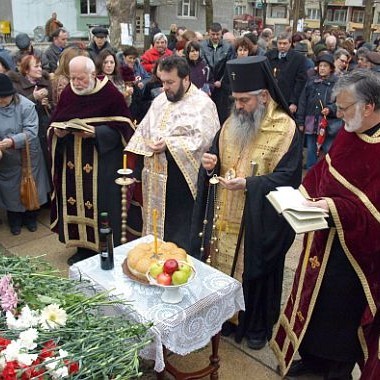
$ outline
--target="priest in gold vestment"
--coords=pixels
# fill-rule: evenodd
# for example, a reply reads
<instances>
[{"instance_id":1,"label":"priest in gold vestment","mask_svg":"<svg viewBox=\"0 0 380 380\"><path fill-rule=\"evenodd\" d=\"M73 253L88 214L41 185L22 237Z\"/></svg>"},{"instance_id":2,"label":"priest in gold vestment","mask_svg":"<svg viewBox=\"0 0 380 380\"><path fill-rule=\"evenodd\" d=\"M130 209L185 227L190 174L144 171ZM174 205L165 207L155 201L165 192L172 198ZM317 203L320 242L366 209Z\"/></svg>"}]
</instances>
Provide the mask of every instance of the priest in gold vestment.
<instances>
[{"instance_id":1,"label":"priest in gold vestment","mask_svg":"<svg viewBox=\"0 0 380 380\"><path fill-rule=\"evenodd\" d=\"M174 56L165 58L159 65L160 77L165 91L154 100L147 114L138 127L125 150L141 155L144 161L141 175L143 194L143 235L157 233L158 238L175 243L188 251L190 247L190 231L193 206L196 193L197 178L202 154L210 148L213 139L220 126L215 105L208 96L189 81L189 67L186 61L181 57ZM137 180L141 176L136 170L134 174Z\"/></svg>"},{"instance_id":2,"label":"priest in gold vestment","mask_svg":"<svg viewBox=\"0 0 380 380\"><path fill-rule=\"evenodd\" d=\"M272 75L266 57L247 57L227 62L227 70L235 103L230 116L216 136L209 152L204 154L198 180L198 192L193 217L191 255L204 259L209 256L213 266L228 274L233 276L243 283L246 310L239 314L238 326L228 322L224 324L222 332L225 336L235 331L235 339L238 343L245 337L250 348L255 349L263 348L272 335L272 328L279 315L285 255L296 236L287 223L274 209L264 196L279 186L299 186L302 173L302 139L293 119Z\"/></svg>"}]
</instances>

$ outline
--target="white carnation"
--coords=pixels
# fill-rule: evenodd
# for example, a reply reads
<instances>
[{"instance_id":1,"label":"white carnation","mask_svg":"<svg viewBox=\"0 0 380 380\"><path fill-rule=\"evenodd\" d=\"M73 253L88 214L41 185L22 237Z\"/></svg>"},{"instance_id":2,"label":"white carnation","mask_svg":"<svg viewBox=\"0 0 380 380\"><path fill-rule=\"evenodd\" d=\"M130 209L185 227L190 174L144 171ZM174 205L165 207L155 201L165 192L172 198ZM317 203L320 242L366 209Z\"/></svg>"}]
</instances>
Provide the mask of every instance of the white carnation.
<instances>
[{"instance_id":1,"label":"white carnation","mask_svg":"<svg viewBox=\"0 0 380 380\"><path fill-rule=\"evenodd\" d=\"M15 317L10 311L7 311L6 315L7 323L8 328L12 330L24 330L37 325L39 320L39 317L38 312L36 312L32 310L27 305L22 308L20 315L16 318Z\"/></svg>"},{"instance_id":2,"label":"white carnation","mask_svg":"<svg viewBox=\"0 0 380 380\"><path fill-rule=\"evenodd\" d=\"M41 311L40 320L40 324L43 329L48 330L55 329L65 325L67 320L67 315L66 311L62 309L56 304L52 304L47 306Z\"/></svg>"},{"instance_id":3,"label":"white carnation","mask_svg":"<svg viewBox=\"0 0 380 380\"><path fill-rule=\"evenodd\" d=\"M34 342L37 340L38 336L38 332L37 330L33 328L29 328L29 329L24 331L19 334L19 337L20 345L25 348L29 350L31 350L37 347L37 344Z\"/></svg>"}]
</instances>

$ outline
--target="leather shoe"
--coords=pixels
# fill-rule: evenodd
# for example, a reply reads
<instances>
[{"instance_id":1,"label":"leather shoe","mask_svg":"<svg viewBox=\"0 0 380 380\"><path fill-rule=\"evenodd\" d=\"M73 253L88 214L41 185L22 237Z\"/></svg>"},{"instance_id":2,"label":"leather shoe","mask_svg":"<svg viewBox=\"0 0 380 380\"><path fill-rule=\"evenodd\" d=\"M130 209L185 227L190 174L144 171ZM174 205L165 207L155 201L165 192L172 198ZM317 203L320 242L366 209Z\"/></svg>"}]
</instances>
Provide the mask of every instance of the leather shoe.
<instances>
[{"instance_id":1,"label":"leather shoe","mask_svg":"<svg viewBox=\"0 0 380 380\"><path fill-rule=\"evenodd\" d=\"M227 337L231 335L231 334L236 332L236 328L238 327L229 321L227 321L223 323L221 331L221 335L225 337Z\"/></svg>"},{"instance_id":2,"label":"leather shoe","mask_svg":"<svg viewBox=\"0 0 380 380\"><path fill-rule=\"evenodd\" d=\"M20 235L21 231L21 227L19 226L11 226L10 229L12 234L18 236L16 235Z\"/></svg>"},{"instance_id":3,"label":"leather shoe","mask_svg":"<svg viewBox=\"0 0 380 380\"><path fill-rule=\"evenodd\" d=\"M29 223L26 225L27 229L31 232L35 232L37 229L37 224L36 222L32 222L30 223Z\"/></svg>"},{"instance_id":4,"label":"leather shoe","mask_svg":"<svg viewBox=\"0 0 380 380\"><path fill-rule=\"evenodd\" d=\"M295 377L301 376L307 374L311 374L315 373L310 368L306 366L302 360L303 359L299 359L293 361L286 375L286 376Z\"/></svg>"},{"instance_id":5,"label":"leather shoe","mask_svg":"<svg viewBox=\"0 0 380 380\"><path fill-rule=\"evenodd\" d=\"M254 350L259 350L265 347L267 340L265 339L247 339L247 343L248 347Z\"/></svg>"}]
</instances>

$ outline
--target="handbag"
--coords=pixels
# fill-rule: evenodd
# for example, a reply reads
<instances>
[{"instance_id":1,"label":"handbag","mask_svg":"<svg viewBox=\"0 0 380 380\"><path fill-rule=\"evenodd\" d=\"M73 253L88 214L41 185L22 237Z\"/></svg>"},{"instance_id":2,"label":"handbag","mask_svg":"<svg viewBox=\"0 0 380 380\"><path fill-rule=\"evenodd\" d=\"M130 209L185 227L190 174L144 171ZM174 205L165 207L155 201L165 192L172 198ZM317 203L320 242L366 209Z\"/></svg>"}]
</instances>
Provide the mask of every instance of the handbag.
<instances>
[{"instance_id":1,"label":"handbag","mask_svg":"<svg viewBox=\"0 0 380 380\"><path fill-rule=\"evenodd\" d=\"M39 209L39 200L37 188L36 183L33 177L32 172L30 155L29 144L28 139L25 133L25 147L22 151L22 172L20 188L20 200L22 204L27 210L31 211Z\"/></svg>"}]
</instances>

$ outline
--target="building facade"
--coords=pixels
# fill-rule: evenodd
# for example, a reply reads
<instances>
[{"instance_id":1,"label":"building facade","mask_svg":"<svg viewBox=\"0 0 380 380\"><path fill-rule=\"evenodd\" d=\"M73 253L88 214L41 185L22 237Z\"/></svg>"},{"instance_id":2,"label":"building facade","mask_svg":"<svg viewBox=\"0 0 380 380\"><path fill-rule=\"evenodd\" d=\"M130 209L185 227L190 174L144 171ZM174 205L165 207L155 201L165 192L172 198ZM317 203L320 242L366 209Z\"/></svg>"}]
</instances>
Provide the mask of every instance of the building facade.
<instances>
[{"instance_id":1,"label":"building facade","mask_svg":"<svg viewBox=\"0 0 380 380\"><path fill-rule=\"evenodd\" d=\"M264 12L266 13L266 25L272 28L276 34L284 30L286 26L290 25L291 20L289 0L235 0L234 7L234 14L235 18L245 14L251 15L258 21L263 20ZM363 30L364 12L364 0L331 0L328 5L328 9L325 24L326 29L332 28L344 30L355 36L362 34ZM319 0L306 0L305 5L305 13L306 17L303 21L303 27L315 28L319 28L320 24ZM374 2L372 29L373 32L372 39L378 38L380 31L380 4Z\"/></svg>"},{"instance_id":2,"label":"building facade","mask_svg":"<svg viewBox=\"0 0 380 380\"><path fill-rule=\"evenodd\" d=\"M11 25L11 39L20 33L26 33L37 40L43 37L45 24L53 12L57 13L58 19L69 32L71 38L87 39L91 28L96 25L109 26L109 18L105 0L66 0L62 1L38 0L29 1L23 0L0 0L0 25ZM206 32L205 19L205 0L150 0L150 20L157 22L161 30L165 33L169 33L170 25L174 23L195 31ZM225 28L232 29L234 5L232 0L214 0L214 21L220 22ZM136 43L142 42L144 38L144 23L143 0L137 0L135 24L136 32Z\"/></svg>"}]
</instances>

